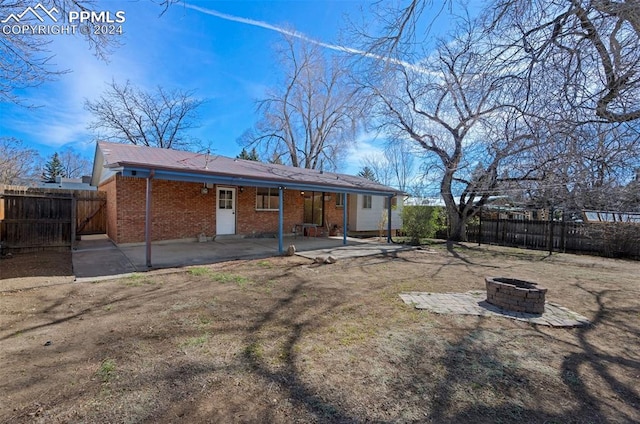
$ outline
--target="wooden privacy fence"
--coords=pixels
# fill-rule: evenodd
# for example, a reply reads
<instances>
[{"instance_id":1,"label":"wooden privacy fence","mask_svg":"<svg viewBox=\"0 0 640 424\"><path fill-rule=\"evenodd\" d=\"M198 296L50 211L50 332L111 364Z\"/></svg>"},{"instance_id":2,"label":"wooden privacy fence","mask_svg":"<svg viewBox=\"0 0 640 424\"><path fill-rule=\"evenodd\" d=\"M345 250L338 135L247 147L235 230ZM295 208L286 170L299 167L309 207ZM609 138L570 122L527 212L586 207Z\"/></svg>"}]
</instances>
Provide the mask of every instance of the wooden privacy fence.
<instances>
[{"instance_id":1,"label":"wooden privacy fence","mask_svg":"<svg viewBox=\"0 0 640 424\"><path fill-rule=\"evenodd\" d=\"M551 221L487 219L483 218L479 223L468 226L467 233L468 240L473 242L566 252L581 252L610 257L622 257L640 259L640 225L631 223L584 223Z\"/></svg>"},{"instance_id":2,"label":"wooden privacy fence","mask_svg":"<svg viewBox=\"0 0 640 424\"><path fill-rule=\"evenodd\" d=\"M3 249L22 250L38 248L46 249L57 248L71 248L75 229L74 199L70 196L30 196L5 194L0 196L3 206L0 215L0 241Z\"/></svg>"},{"instance_id":3,"label":"wooden privacy fence","mask_svg":"<svg viewBox=\"0 0 640 424\"><path fill-rule=\"evenodd\" d=\"M98 234L106 232L106 193L96 191L74 190L57 190L53 192L43 189L9 186L0 186L0 245L3 250L10 249L20 251L39 249L62 249L71 248L77 236L88 234Z\"/></svg>"}]
</instances>

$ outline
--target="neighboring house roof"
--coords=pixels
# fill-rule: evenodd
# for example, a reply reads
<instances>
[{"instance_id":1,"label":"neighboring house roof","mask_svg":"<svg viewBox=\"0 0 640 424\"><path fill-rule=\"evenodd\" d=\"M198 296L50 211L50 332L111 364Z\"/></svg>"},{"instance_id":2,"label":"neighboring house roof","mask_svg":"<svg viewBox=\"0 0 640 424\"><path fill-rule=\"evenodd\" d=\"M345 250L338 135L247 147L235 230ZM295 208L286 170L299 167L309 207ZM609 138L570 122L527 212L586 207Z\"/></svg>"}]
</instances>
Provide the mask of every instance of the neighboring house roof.
<instances>
[{"instance_id":1,"label":"neighboring house roof","mask_svg":"<svg viewBox=\"0 0 640 424\"><path fill-rule=\"evenodd\" d=\"M43 181L38 181L34 183L35 186L41 188L65 189L72 190L86 190L95 191L97 187L92 187L89 182L85 182L84 178L72 178L58 177L55 182Z\"/></svg>"},{"instance_id":2,"label":"neighboring house roof","mask_svg":"<svg viewBox=\"0 0 640 424\"><path fill-rule=\"evenodd\" d=\"M599 211L585 210L583 212L586 222L615 222L636 223L640 223L640 212L627 212L605 211Z\"/></svg>"},{"instance_id":3,"label":"neighboring house roof","mask_svg":"<svg viewBox=\"0 0 640 424\"><path fill-rule=\"evenodd\" d=\"M166 149L105 142L97 142L91 185L97 186L118 172L125 176L132 176L146 178L153 174L153 178L181 181L249 186L276 187L281 186L292 189L357 193L388 196L400 194L398 190L361 177L288 166L272 164L213 155Z\"/></svg>"},{"instance_id":4,"label":"neighboring house roof","mask_svg":"<svg viewBox=\"0 0 640 424\"><path fill-rule=\"evenodd\" d=\"M444 200L440 197L409 197L404 200L403 204L406 206L433 206L444 207L445 205Z\"/></svg>"}]
</instances>

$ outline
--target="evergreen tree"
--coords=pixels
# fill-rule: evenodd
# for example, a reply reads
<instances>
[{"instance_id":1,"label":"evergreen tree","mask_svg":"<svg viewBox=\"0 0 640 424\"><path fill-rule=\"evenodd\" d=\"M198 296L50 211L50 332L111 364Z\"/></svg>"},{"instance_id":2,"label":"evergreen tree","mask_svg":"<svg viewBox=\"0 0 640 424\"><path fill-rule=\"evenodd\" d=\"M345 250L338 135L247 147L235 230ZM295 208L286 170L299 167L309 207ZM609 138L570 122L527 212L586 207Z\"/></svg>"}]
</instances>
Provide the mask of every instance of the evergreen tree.
<instances>
[{"instance_id":1,"label":"evergreen tree","mask_svg":"<svg viewBox=\"0 0 640 424\"><path fill-rule=\"evenodd\" d=\"M236 158L241 159L255 161L260 161L258 154L255 148L256 147L252 148L250 152L247 152L246 148L243 148L240 154L236 156Z\"/></svg>"},{"instance_id":2,"label":"evergreen tree","mask_svg":"<svg viewBox=\"0 0 640 424\"><path fill-rule=\"evenodd\" d=\"M55 182L56 177L66 177L65 169L63 165L57 152L56 152L49 161L46 162L43 171L42 176L42 180L46 182Z\"/></svg>"},{"instance_id":3,"label":"evergreen tree","mask_svg":"<svg viewBox=\"0 0 640 424\"><path fill-rule=\"evenodd\" d=\"M368 179L372 181L378 182L374 172L369 166L364 166L358 174L358 176Z\"/></svg>"}]
</instances>

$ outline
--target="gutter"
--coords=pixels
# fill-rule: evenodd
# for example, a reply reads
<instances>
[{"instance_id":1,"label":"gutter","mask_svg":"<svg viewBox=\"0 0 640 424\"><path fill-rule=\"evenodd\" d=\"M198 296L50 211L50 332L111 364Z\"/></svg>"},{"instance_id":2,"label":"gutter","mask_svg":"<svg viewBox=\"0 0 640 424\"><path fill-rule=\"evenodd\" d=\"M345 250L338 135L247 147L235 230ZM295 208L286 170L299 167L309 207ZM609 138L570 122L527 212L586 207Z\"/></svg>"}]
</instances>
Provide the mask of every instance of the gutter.
<instances>
[{"instance_id":1,"label":"gutter","mask_svg":"<svg viewBox=\"0 0 640 424\"><path fill-rule=\"evenodd\" d=\"M210 183L237 186L247 186L276 188L281 186L286 189L291 189L309 191L347 192L351 193L382 196L398 195L403 193L396 191L390 191L370 189L365 189L354 186L323 184L303 183L287 180L268 180L248 177L215 175L208 173L187 172L156 169L150 169L141 167L115 166L110 169L121 171L123 176L142 178L148 178L152 174L152 178L176 181L202 183Z\"/></svg>"}]
</instances>

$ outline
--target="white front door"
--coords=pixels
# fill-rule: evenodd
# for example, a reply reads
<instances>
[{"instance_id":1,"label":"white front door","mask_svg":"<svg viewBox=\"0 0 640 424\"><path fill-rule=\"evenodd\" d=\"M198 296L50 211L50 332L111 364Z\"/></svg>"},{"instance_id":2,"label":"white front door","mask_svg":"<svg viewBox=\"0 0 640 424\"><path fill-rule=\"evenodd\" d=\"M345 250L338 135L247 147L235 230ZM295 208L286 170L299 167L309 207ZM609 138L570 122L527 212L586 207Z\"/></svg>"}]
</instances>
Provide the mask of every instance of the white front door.
<instances>
[{"instance_id":1,"label":"white front door","mask_svg":"<svg viewBox=\"0 0 640 424\"><path fill-rule=\"evenodd\" d=\"M235 201L235 188L223 187L218 187L217 190L216 227L216 235L224 235L235 234L236 230L236 217L235 212L236 208Z\"/></svg>"}]
</instances>

